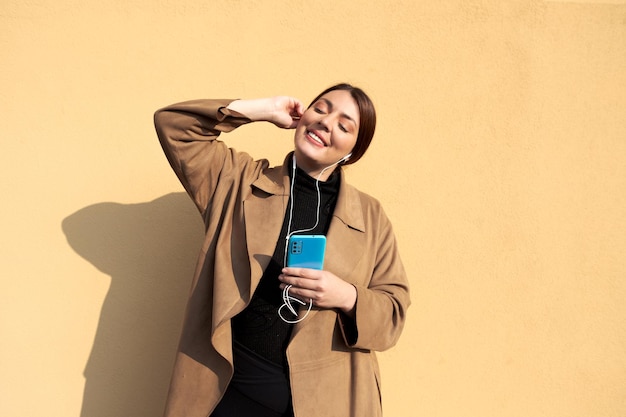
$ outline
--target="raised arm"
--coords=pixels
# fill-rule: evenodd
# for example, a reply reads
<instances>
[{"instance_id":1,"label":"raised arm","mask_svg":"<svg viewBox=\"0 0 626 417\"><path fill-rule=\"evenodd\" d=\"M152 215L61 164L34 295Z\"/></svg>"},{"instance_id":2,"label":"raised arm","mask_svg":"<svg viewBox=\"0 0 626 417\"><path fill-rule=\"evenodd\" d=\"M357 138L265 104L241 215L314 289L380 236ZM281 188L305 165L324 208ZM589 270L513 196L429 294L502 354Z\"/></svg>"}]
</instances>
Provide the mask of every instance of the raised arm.
<instances>
[{"instance_id":1,"label":"raised arm","mask_svg":"<svg viewBox=\"0 0 626 417\"><path fill-rule=\"evenodd\" d=\"M229 150L223 143L216 140L221 133L228 132L252 120L226 108L233 100L194 100L168 106L157 111L154 116L154 121L157 134L165 154L172 168L199 210L203 213L214 191Z\"/></svg>"},{"instance_id":2,"label":"raised arm","mask_svg":"<svg viewBox=\"0 0 626 417\"><path fill-rule=\"evenodd\" d=\"M221 133L229 132L246 123L261 121L267 121L281 128L295 128L303 111L303 107L300 101L292 97L284 96L246 100L194 100L171 105L157 111L154 117L155 126L159 139L170 164L184 187L202 213L205 210L222 172L230 166L227 162L238 155L217 139Z\"/></svg>"}]
</instances>

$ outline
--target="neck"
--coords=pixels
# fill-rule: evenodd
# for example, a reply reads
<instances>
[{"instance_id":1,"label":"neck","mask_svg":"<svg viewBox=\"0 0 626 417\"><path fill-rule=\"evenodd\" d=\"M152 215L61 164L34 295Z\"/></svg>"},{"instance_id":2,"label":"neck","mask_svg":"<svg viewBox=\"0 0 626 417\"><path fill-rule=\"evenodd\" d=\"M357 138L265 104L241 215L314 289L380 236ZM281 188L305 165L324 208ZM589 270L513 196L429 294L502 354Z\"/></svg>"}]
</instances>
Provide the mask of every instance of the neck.
<instances>
[{"instance_id":1,"label":"neck","mask_svg":"<svg viewBox=\"0 0 626 417\"><path fill-rule=\"evenodd\" d=\"M322 182L327 182L330 177L335 170L336 166L331 167L326 169L327 168L317 169L307 169L298 165L299 167L311 177L316 179Z\"/></svg>"},{"instance_id":2,"label":"neck","mask_svg":"<svg viewBox=\"0 0 626 417\"><path fill-rule=\"evenodd\" d=\"M337 168L339 165L339 163L335 163L327 166L320 166L313 164L302 163L298 160L296 160L297 167L299 168L311 177L322 182L326 182Z\"/></svg>"}]
</instances>

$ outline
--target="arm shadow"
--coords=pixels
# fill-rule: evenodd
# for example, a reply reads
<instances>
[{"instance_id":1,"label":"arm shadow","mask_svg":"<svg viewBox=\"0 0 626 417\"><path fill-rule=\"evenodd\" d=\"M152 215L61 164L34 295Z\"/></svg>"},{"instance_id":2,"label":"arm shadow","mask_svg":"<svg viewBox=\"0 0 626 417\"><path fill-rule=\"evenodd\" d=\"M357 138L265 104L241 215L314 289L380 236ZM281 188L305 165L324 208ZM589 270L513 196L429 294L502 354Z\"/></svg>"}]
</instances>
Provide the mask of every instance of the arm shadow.
<instances>
[{"instance_id":1,"label":"arm shadow","mask_svg":"<svg viewBox=\"0 0 626 417\"><path fill-rule=\"evenodd\" d=\"M103 305L91 353L84 372L86 378L81 417L154 417L162 414L171 371L194 266L202 242L203 226L196 208L185 193L172 193L149 202L137 204L99 203L81 209L63 220L62 227L68 242L74 251L101 271L111 276L111 283Z\"/></svg>"}]
</instances>

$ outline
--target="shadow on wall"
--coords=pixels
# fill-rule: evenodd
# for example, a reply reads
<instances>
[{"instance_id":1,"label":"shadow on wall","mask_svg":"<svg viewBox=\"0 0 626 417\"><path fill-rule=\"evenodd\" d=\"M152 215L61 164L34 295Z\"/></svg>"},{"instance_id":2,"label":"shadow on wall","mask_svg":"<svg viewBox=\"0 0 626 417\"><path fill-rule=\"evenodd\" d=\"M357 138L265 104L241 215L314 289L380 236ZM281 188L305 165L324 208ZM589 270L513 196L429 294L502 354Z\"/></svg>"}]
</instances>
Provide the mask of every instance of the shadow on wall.
<instances>
[{"instance_id":1,"label":"shadow on wall","mask_svg":"<svg viewBox=\"0 0 626 417\"><path fill-rule=\"evenodd\" d=\"M185 193L172 193L150 202L137 204L100 203L84 208L64 219L62 227L71 248L101 271L111 276L111 285L104 302L93 347L84 373L86 380L81 417L154 417L162 414L186 301L196 259L201 245L203 226L196 208Z\"/></svg>"}]
</instances>

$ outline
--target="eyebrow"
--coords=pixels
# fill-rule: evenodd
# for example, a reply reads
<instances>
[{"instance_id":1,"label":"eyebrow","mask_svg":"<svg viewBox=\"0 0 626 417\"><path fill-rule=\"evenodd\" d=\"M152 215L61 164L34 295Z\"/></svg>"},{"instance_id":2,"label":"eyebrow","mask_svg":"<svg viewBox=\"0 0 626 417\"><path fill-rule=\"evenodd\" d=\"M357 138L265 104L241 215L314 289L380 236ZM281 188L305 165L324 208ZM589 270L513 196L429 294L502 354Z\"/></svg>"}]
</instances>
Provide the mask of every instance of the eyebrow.
<instances>
[{"instance_id":1,"label":"eyebrow","mask_svg":"<svg viewBox=\"0 0 626 417\"><path fill-rule=\"evenodd\" d=\"M342 117L347 119L354 123L355 126L358 126L354 118L349 115L345 113L342 113L341 115ZM329 100L325 98L320 98L320 101L324 101L331 110L333 109L333 103Z\"/></svg>"}]
</instances>

